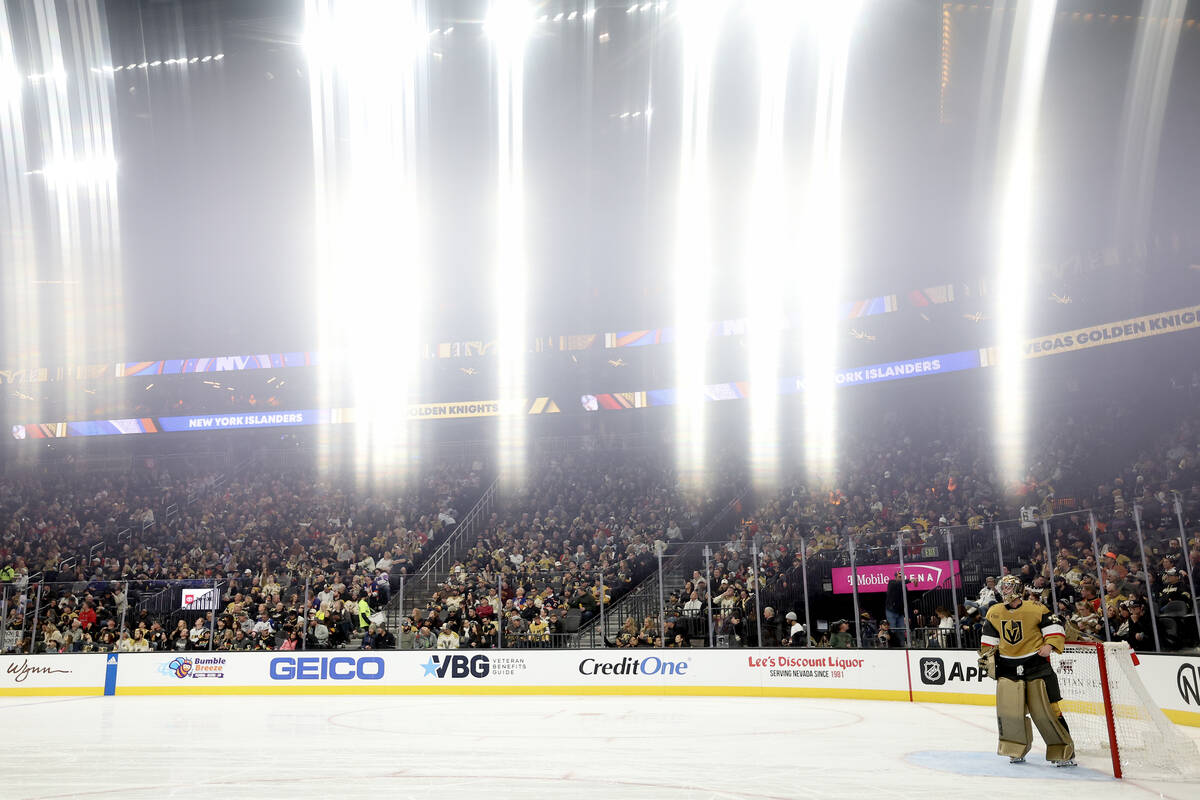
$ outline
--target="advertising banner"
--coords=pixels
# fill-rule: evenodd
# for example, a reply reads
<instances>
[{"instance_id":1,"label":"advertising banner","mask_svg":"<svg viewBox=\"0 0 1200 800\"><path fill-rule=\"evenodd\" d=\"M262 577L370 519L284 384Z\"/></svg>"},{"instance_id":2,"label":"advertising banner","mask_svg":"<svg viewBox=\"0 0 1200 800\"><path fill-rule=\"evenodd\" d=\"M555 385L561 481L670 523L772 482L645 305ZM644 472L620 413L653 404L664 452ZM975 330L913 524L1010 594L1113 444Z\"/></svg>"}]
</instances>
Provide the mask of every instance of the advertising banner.
<instances>
[{"instance_id":1,"label":"advertising banner","mask_svg":"<svg viewBox=\"0 0 1200 800\"><path fill-rule=\"evenodd\" d=\"M908 650L912 689L912 700L919 702L943 702L969 704L992 705L995 700L995 682L978 668L976 652L946 649L942 650Z\"/></svg>"},{"instance_id":2,"label":"advertising banner","mask_svg":"<svg viewBox=\"0 0 1200 800\"><path fill-rule=\"evenodd\" d=\"M304 410L235 414L159 417L158 421L163 432L170 432L204 430L312 425L328 422L329 414L327 410Z\"/></svg>"},{"instance_id":3,"label":"advertising banner","mask_svg":"<svg viewBox=\"0 0 1200 800\"><path fill-rule=\"evenodd\" d=\"M867 697L907 700L908 690L903 651L722 651L516 650L512 651L331 652L195 653L125 654L122 663L116 694L203 693L574 693L724 694Z\"/></svg>"},{"instance_id":4,"label":"advertising banner","mask_svg":"<svg viewBox=\"0 0 1200 800\"><path fill-rule=\"evenodd\" d=\"M1085 349L1119 342L1140 339L1185 330L1200 328L1200 307L1177 309L1057 334L1053 334L1028 340L1024 346L1025 358L1033 358Z\"/></svg>"},{"instance_id":5,"label":"advertising banner","mask_svg":"<svg viewBox=\"0 0 1200 800\"><path fill-rule=\"evenodd\" d=\"M217 610L219 606L219 595L213 588L182 588L180 598L180 609L193 611L204 610Z\"/></svg>"},{"instance_id":6,"label":"advertising banner","mask_svg":"<svg viewBox=\"0 0 1200 800\"><path fill-rule=\"evenodd\" d=\"M241 694L433 694L638 695L822 697L993 705L996 684L978 669L975 652L960 650L874 650L783 648L711 650L635 650L373 651L173 652L0 657L0 695ZM1200 727L1200 657L1138 654L1137 674L1155 703L1175 722ZM1065 699L1095 701L1094 671L1063 657L1054 659Z\"/></svg>"},{"instance_id":7,"label":"advertising banner","mask_svg":"<svg viewBox=\"0 0 1200 800\"><path fill-rule=\"evenodd\" d=\"M0 695L100 695L104 693L106 678L106 657L102 655L59 656L53 655L11 656L0 656Z\"/></svg>"},{"instance_id":8,"label":"advertising banner","mask_svg":"<svg viewBox=\"0 0 1200 800\"><path fill-rule=\"evenodd\" d=\"M901 650L858 650L786 648L778 650L744 650L740 655L744 668L744 684L761 686L764 694L903 700L909 699L909 691L905 652Z\"/></svg>"},{"instance_id":9,"label":"advertising banner","mask_svg":"<svg viewBox=\"0 0 1200 800\"><path fill-rule=\"evenodd\" d=\"M838 371L833 378L838 386L846 386L897 380L978 368L981 364L979 350L968 350L959 352L936 355L927 357L865 366Z\"/></svg>"},{"instance_id":10,"label":"advertising banner","mask_svg":"<svg viewBox=\"0 0 1200 800\"><path fill-rule=\"evenodd\" d=\"M1200 726L1200 656L1149 655L1139 653L1137 671L1139 676L1154 700L1174 722L1196 726Z\"/></svg>"},{"instance_id":11,"label":"advertising banner","mask_svg":"<svg viewBox=\"0 0 1200 800\"><path fill-rule=\"evenodd\" d=\"M904 573L908 580L908 590L950 589L952 576L955 588L963 587L960 565L957 560L952 563L948 561L911 562L904 565ZM895 577L901 568L899 562L890 564L857 566L856 571L859 592L885 592L889 581ZM835 594L848 594L853 592L852 569L848 567L839 567L832 570L833 589Z\"/></svg>"}]
</instances>

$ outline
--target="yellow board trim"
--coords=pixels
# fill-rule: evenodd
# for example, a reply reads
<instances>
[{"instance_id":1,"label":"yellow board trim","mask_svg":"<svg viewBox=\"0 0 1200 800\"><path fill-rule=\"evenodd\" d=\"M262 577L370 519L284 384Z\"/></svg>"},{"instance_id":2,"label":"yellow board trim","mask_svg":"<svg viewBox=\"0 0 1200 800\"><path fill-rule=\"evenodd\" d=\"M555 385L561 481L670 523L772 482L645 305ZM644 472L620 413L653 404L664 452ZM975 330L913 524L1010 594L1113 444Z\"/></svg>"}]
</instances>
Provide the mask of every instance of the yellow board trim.
<instances>
[{"instance_id":1,"label":"yellow board trim","mask_svg":"<svg viewBox=\"0 0 1200 800\"><path fill-rule=\"evenodd\" d=\"M909 691L889 690L788 687L675 686L506 686L484 685L318 685L294 685L222 686L207 685L200 687L166 686L115 687L115 695L134 696L227 696L383 695L431 696L435 695L480 696L690 696L777 697L910 701ZM103 689L96 687L2 687L0 697L104 696ZM912 702L986 706L994 706L995 696L967 693L914 691L910 694ZM1176 724L1200 728L1200 712L1161 709L1167 718Z\"/></svg>"},{"instance_id":2,"label":"yellow board trim","mask_svg":"<svg viewBox=\"0 0 1200 800\"><path fill-rule=\"evenodd\" d=\"M930 692L913 690L912 695L913 702L939 703L969 705L995 706L995 696L969 693L947 692Z\"/></svg>"},{"instance_id":3,"label":"yellow board trim","mask_svg":"<svg viewBox=\"0 0 1200 800\"><path fill-rule=\"evenodd\" d=\"M383 685L371 686L359 684L340 686L327 685L215 686L211 684L199 687L165 686L115 687L115 694L126 696L259 696L386 695L430 696L441 695L468 696L693 696L772 697L883 700L909 702L909 692L904 690L845 689L792 687L660 686L506 686L484 685ZM910 694L912 702L984 706L995 706L995 696L967 693L914 691ZM1200 713L1162 709L1167 718L1177 724L1200 727ZM0 690L0 695L103 694L92 689L47 691L29 690Z\"/></svg>"},{"instance_id":4,"label":"yellow board trim","mask_svg":"<svg viewBox=\"0 0 1200 800\"><path fill-rule=\"evenodd\" d=\"M1167 718L1176 724L1196 727L1200 727L1200 712L1182 711L1170 709L1162 709Z\"/></svg>"},{"instance_id":5,"label":"yellow board trim","mask_svg":"<svg viewBox=\"0 0 1200 800\"><path fill-rule=\"evenodd\" d=\"M393 685L365 686L360 684L343 686L302 686L292 685L270 686L206 686L191 688L168 686L116 687L115 695L413 695L495 695L670 696L790 697L908 701L909 694L907 690L822 689L798 687L654 686L571 686L415 685L401 686Z\"/></svg>"},{"instance_id":6,"label":"yellow board trim","mask_svg":"<svg viewBox=\"0 0 1200 800\"><path fill-rule=\"evenodd\" d=\"M103 696L104 692L103 687L21 687L17 688L5 687L0 689L0 697L13 696L19 697L36 696Z\"/></svg>"}]
</instances>

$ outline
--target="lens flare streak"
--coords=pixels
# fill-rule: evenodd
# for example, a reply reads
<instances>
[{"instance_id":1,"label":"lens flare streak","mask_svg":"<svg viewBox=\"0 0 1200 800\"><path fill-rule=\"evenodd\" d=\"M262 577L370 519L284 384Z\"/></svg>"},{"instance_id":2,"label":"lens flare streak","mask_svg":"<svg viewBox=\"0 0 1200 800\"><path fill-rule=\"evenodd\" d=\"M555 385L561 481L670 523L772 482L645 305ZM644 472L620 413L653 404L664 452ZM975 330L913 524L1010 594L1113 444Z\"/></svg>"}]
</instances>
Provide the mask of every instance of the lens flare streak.
<instances>
[{"instance_id":1,"label":"lens flare streak","mask_svg":"<svg viewBox=\"0 0 1200 800\"><path fill-rule=\"evenodd\" d=\"M775 482L779 469L778 385L786 298L791 286L790 269L795 262L796 232L788 187L785 130L789 61L798 18L793 0L766 0L757 5L760 91L754 178L747 204L745 260L747 339L751 388L750 397L751 426L750 457L754 480L764 486Z\"/></svg>"},{"instance_id":2,"label":"lens flare streak","mask_svg":"<svg viewBox=\"0 0 1200 800\"><path fill-rule=\"evenodd\" d=\"M807 471L813 480L822 481L832 477L836 456L837 430L835 380L839 334L837 306L825 298L841 294L846 258L842 224L842 131L847 69L851 37L858 10L857 1L834 4L812 4L808 7L810 35L817 40L818 58L809 178L802 222L803 257L801 263L801 287L820 287L819 291L802 291L800 306L803 314L801 350L805 380L804 411L804 458Z\"/></svg>"},{"instance_id":3,"label":"lens flare streak","mask_svg":"<svg viewBox=\"0 0 1200 800\"><path fill-rule=\"evenodd\" d=\"M497 140L496 259L493 273L495 306L498 319L498 392L500 407L498 450L500 473L507 485L518 485L524 481L526 469L526 423L523 405L526 389L528 268L525 237L524 126L524 65L526 44L533 23L532 10L525 0L494 0L485 27L493 47L495 70Z\"/></svg>"},{"instance_id":4,"label":"lens flare streak","mask_svg":"<svg viewBox=\"0 0 1200 800\"><path fill-rule=\"evenodd\" d=\"M997 243L996 316L998 321L997 384L995 403L995 437L1000 474L1010 482L1023 478L1026 448L1026 417L1028 397L1023 351L1025 337L1037 201L1034 179L1038 126L1046 66L1056 8L1054 0L1020 3L1010 45L1001 118L999 168L1003 170L994 238Z\"/></svg>"},{"instance_id":5,"label":"lens flare streak","mask_svg":"<svg viewBox=\"0 0 1200 800\"><path fill-rule=\"evenodd\" d=\"M677 194L674 266L674 310L677 340L675 370L678 395L676 413L676 461L680 479L685 483L696 483L703 471L706 451L706 413L704 394L707 360L706 326L709 314L712 261L710 237L711 190L709 139L711 120L711 98L714 51L725 7L725 0L695 0L678 8L682 32L682 77L680 169Z\"/></svg>"},{"instance_id":6,"label":"lens flare streak","mask_svg":"<svg viewBox=\"0 0 1200 800\"><path fill-rule=\"evenodd\" d=\"M427 87L424 7L421 2L386 0L308 0L305 41L309 63L315 185L319 347L342 358L321 359L321 401L334 405L346 402L339 390L347 386L358 410L354 462L361 481L403 476L420 455L402 408L416 400L419 380L419 347L428 295L428 274L421 199L423 186L418 153Z\"/></svg>"}]
</instances>

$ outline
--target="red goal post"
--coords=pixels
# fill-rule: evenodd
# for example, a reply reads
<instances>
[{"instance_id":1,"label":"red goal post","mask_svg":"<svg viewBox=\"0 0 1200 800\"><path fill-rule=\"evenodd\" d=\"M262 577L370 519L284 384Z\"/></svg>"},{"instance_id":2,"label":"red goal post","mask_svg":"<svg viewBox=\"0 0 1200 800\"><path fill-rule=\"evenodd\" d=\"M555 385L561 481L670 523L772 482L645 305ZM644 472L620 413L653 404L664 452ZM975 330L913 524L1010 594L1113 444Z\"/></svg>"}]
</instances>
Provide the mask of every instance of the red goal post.
<instances>
[{"instance_id":1,"label":"red goal post","mask_svg":"<svg viewBox=\"0 0 1200 800\"><path fill-rule=\"evenodd\" d=\"M1093 752L1097 749L1089 728L1079 732L1089 734L1081 743L1075 732L1076 727L1072 722L1076 715L1094 713L1095 708L1087 698L1070 696L1061 673L1073 671L1069 666L1072 653L1092 659L1096 669L1100 691L1100 710L1103 717L1106 736L1106 748L1110 757L1114 775L1118 779L1123 777L1120 755L1120 745L1117 738L1113 700L1103 643L1095 642L1072 641L1065 644L1063 654L1057 658L1055 666L1060 675L1059 682L1064 697L1059 707L1069 715L1068 724L1076 741L1076 749L1081 752Z\"/></svg>"}]
</instances>

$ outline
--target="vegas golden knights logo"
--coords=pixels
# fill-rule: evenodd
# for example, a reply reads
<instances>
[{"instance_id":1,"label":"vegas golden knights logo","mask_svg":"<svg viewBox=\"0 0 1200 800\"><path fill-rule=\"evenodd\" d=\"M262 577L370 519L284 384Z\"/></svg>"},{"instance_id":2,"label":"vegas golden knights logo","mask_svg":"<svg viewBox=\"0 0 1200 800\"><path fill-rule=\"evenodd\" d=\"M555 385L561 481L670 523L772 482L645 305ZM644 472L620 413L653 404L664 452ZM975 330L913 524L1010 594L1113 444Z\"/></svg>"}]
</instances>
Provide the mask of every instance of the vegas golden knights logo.
<instances>
[{"instance_id":1,"label":"vegas golden knights logo","mask_svg":"<svg viewBox=\"0 0 1200 800\"><path fill-rule=\"evenodd\" d=\"M1022 627L1022 622L1018 620L1012 621L1002 621L1002 635L1004 640L1010 644L1015 645L1019 643L1023 638Z\"/></svg>"}]
</instances>

